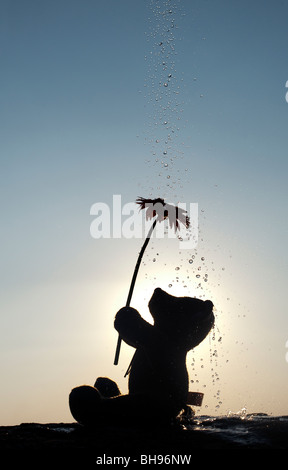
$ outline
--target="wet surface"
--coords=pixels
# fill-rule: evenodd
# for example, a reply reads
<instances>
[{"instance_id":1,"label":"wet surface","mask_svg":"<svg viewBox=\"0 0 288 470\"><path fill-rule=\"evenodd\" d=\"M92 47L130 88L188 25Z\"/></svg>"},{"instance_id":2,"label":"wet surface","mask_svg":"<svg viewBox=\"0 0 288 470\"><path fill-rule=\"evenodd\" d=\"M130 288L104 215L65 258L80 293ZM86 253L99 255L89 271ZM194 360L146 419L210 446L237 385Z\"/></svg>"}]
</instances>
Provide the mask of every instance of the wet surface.
<instances>
[{"instance_id":1,"label":"wet surface","mask_svg":"<svg viewBox=\"0 0 288 470\"><path fill-rule=\"evenodd\" d=\"M106 464L110 464L107 460L113 456L130 456L130 465L138 463L141 456L190 456L194 456L196 451L209 450L239 450L242 456L244 450L259 450L288 449L288 417L272 417L257 415L242 417L218 417L200 416L180 427L168 429L155 428L147 429L108 425L104 428L98 429L86 429L76 423L51 423L47 424L27 423L16 426L0 426L0 450L9 452L10 463L18 459L24 462L25 458L29 458L30 463L39 463L39 458L48 462L57 458L57 462L74 463L78 461L84 461L96 463L100 459L106 458ZM153 464L160 463L154 460Z\"/></svg>"}]
</instances>

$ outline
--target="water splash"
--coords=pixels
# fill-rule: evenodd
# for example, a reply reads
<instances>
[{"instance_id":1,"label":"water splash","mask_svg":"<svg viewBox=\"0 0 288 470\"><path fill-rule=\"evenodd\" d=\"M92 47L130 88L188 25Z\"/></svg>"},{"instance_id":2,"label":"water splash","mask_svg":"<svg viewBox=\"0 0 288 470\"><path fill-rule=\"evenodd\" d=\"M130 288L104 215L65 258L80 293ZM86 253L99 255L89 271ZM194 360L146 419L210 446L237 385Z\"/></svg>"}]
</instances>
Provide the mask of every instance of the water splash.
<instances>
[{"instance_id":1,"label":"water splash","mask_svg":"<svg viewBox=\"0 0 288 470\"><path fill-rule=\"evenodd\" d=\"M222 403L221 397L220 380L218 363L219 351L218 353L219 346L222 341L222 336L216 336L220 333L218 327L214 325L212 331L212 336L210 336L211 341L210 342L210 366L212 383L212 387L216 388L216 390L213 397L216 403L215 407L215 411L219 413Z\"/></svg>"}]
</instances>

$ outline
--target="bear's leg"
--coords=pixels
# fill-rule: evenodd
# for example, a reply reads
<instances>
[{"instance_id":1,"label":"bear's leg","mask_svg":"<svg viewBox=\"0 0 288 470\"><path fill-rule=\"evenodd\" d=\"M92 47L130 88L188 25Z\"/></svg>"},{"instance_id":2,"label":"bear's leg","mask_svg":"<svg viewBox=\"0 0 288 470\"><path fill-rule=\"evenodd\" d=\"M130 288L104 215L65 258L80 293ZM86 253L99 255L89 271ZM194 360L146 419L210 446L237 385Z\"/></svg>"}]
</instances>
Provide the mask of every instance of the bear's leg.
<instances>
[{"instance_id":1,"label":"bear's leg","mask_svg":"<svg viewBox=\"0 0 288 470\"><path fill-rule=\"evenodd\" d=\"M105 423L124 424L131 421L131 418L135 419L138 409L141 413L142 400L132 399L127 395L120 395L111 398L102 396L102 395L97 388L87 385L82 385L72 389L69 396L69 403L70 411L75 420L79 423L86 426L94 426L101 425ZM107 393L104 386L106 381L99 380L98 383L103 393Z\"/></svg>"},{"instance_id":2,"label":"bear's leg","mask_svg":"<svg viewBox=\"0 0 288 470\"><path fill-rule=\"evenodd\" d=\"M134 395L121 395L110 398L102 397L98 390L94 387L83 385L73 389L69 396L69 404L71 413L75 420L81 424L88 426L94 426L106 424L131 425L149 426L166 425L171 424L171 420L174 416L174 414L166 403L160 400L155 397L144 394Z\"/></svg>"}]
</instances>

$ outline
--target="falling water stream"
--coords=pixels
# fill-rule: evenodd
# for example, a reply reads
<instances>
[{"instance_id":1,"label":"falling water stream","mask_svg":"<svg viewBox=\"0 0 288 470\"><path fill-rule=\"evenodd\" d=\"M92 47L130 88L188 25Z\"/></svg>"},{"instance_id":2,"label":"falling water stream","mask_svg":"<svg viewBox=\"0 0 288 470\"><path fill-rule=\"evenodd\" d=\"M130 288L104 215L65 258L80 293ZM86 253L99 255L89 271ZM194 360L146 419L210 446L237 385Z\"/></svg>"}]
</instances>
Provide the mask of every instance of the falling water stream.
<instances>
[{"instance_id":1,"label":"falling water stream","mask_svg":"<svg viewBox=\"0 0 288 470\"><path fill-rule=\"evenodd\" d=\"M148 23L151 27L147 33L147 39L152 48L146 56L147 70L147 77L145 85L145 100L148 110L148 114L146 122L147 128L147 143L150 149L151 157L148 162L158 177L159 186L150 189L154 192L161 189L162 197L171 196L171 191L177 191L181 184L177 162L181 157L181 150L179 146L179 141L181 114L183 110L183 104L181 100L181 80L177 66L177 34L181 12L180 2L167 0L162 2L151 1L149 5L150 18Z\"/></svg>"},{"instance_id":2,"label":"falling water stream","mask_svg":"<svg viewBox=\"0 0 288 470\"><path fill-rule=\"evenodd\" d=\"M181 21L185 15L182 3L178 0L166 0L160 1L150 0L149 5L149 16L147 36L147 42L150 48L145 58L147 66L147 77L145 81L145 104L147 113L145 142L149 149L150 155L146 162L147 166L154 177L146 183L150 189L149 197L161 197L173 199L176 204L183 197L181 193L187 179L187 169L183 163L185 146L181 138L181 132L185 125L182 118L183 110L185 105L181 94L184 83L184 78L178 58L178 51L181 46ZM209 357L199 357L198 350L192 352L192 360L187 365L193 391L201 391L213 396L215 414L219 413L222 405L218 362L219 350L222 344L222 338L217 323L218 307L215 312L216 323L209 335ZM209 268L205 253L201 254L196 250L188 250L178 251L176 246L175 250L178 258L175 262L177 266L171 267L171 276L167 283L167 291L172 293L179 286L188 292L184 295L209 298L209 287L210 277ZM160 273L167 269L167 263L166 259L161 263L161 249L156 248L156 255L151 245L150 250L146 257L148 267L146 277L156 286ZM205 382L208 378L210 383L199 383L198 372L211 367L208 375L206 371ZM210 261L212 273L216 273L214 263ZM151 275L151 262L154 263L154 271Z\"/></svg>"}]
</instances>

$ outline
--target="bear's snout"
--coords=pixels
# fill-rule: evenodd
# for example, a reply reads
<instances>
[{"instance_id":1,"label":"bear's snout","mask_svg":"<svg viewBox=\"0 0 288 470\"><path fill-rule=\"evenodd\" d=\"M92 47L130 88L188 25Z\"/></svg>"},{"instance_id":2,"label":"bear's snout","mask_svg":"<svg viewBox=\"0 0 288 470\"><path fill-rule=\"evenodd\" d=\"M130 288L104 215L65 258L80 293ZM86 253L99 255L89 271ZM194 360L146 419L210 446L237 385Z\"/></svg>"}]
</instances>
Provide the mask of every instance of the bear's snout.
<instances>
[{"instance_id":1,"label":"bear's snout","mask_svg":"<svg viewBox=\"0 0 288 470\"><path fill-rule=\"evenodd\" d=\"M205 312L206 311L212 311L214 306L213 302L209 300L208 300L204 301Z\"/></svg>"}]
</instances>

